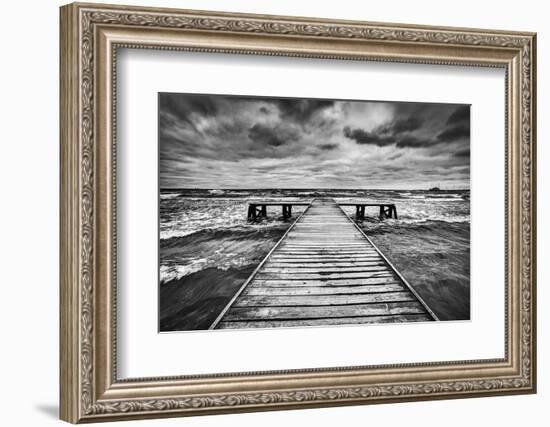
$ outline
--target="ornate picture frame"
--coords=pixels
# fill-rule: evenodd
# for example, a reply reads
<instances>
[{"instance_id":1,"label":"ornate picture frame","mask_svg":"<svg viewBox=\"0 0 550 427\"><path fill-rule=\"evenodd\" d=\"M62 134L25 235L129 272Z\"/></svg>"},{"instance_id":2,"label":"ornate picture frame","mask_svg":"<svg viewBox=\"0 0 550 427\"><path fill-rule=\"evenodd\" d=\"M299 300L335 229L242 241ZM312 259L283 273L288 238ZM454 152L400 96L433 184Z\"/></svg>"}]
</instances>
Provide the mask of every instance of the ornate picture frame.
<instances>
[{"instance_id":1,"label":"ornate picture frame","mask_svg":"<svg viewBox=\"0 0 550 427\"><path fill-rule=\"evenodd\" d=\"M60 351L61 419L73 423L298 408L529 393L536 392L536 114L536 35L531 33L360 22L76 3L61 7L60 120L61 151L60 286ZM504 68L506 75L505 103L506 107L505 224L505 358L499 359L295 370L117 380L116 289L116 157L114 148L116 132L116 61L118 48L173 50L255 55L302 57L423 64L464 65Z\"/></svg>"}]
</instances>

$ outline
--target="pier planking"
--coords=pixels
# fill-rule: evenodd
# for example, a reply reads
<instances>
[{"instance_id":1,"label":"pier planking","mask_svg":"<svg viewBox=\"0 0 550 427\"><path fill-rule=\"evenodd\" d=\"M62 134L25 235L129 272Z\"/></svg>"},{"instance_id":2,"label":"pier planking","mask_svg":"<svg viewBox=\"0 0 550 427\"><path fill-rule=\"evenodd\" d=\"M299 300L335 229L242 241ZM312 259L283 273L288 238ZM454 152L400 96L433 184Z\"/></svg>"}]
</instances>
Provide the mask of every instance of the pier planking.
<instances>
[{"instance_id":1,"label":"pier planking","mask_svg":"<svg viewBox=\"0 0 550 427\"><path fill-rule=\"evenodd\" d=\"M315 199L307 207L228 304L212 325L211 329L259 328L278 327L428 321L439 320L395 268L340 207L333 199Z\"/></svg>"}]
</instances>

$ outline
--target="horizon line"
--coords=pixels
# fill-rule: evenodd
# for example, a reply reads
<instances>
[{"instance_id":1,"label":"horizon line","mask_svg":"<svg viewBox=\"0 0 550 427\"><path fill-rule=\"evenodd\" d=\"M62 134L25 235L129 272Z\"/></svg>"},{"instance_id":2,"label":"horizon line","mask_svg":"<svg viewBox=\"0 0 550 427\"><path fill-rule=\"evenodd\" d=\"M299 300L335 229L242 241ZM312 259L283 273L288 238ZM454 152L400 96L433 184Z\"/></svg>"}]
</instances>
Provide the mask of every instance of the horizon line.
<instances>
[{"instance_id":1,"label":"horizon line","mask_svg":"<svg viewBox=\"0 0 550 427\"><path fill-rule=\"evenodd\" d=\"M238 190L242 191L257 190L329 190L340 191L345 190L378 191L391 191L424 190L429 190L432 188L437 188L441 191L459 191L470 190L470 188L453 188L453 189L434 186L430 188L350 188L335 188L319 187L281 188L275 187L241 188L220 188L198 187L159 187L160 190L231 190L233 191Z\"/></svg>"}]
</instances>

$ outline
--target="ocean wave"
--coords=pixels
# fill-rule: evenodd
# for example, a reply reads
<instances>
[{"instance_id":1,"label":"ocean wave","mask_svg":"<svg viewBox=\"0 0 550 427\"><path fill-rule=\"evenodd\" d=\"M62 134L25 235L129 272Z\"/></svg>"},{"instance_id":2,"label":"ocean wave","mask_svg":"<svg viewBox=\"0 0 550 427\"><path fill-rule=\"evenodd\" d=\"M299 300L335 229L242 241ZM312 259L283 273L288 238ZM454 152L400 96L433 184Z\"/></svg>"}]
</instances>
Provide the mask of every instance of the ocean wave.
<instances>
[{"instance_id":1,"label":"ocean wave","mask_svg":"<svg viewBox=\"0 0 550 427\"><path fill-rule=\"evenodd\" d=\"M279 207L268 207L268 216L261 221L253 222L247 220L248 201L232 198L215 199L193 198L171 199L161 200L160 239L164 240L191 235L202 230L221 230L241 228L247 230L259 230L269 228L277 228L287 224L288 220L283 219ZM296 206L293 210L295 217L306 208Z\"/></svg>"},{"instance_id":2,"label":"ocean wave","mask_svg":"<svg viewBox=\"0 0 550 427\"><path fill-rule=\"evenodd\" d=\"M212 268L224 271L257 265L285 231L285 227L277 229L265 229L258 232L249 230L219 230L215 231L203 230L190 236L176 238L161 242L160 253L161 266L160 271L161 284L207 269Z\"/></svg>"},{"instance_id":3,"label":"ocean wave","mask_svg":"<svg viewBox=\"0 0 550 427\"><path fill-rule=\"evenodd\" d=\"M228 253L223 256L223 261L220 261L219 257L214 256L207 258L202 258L189 260L184 263L176 263L168 265L160 265L160 285L164 284L174 280L177 280L185 276L210 268L215 268L221 270L226 271L232 268L239 268L247 265L251 262L243 257L235 257L234 253Z\"/></svg>"},{"instance_id":4,"label":"ocean wave","mask_svg":"<svg viewBox=\"0 0 550 427\"><path fill-rule=\"evenodd\" d=\"M180 195L179 193L161 193L160 196L161 201L173 199L181 196Z\"/></svg>"},{"instance_id":5,"label":"ocean wave","mask_svg":"<svg viewBox=\"0 0 550 427\"><path fill-rule=\"evenodd\" d=\"M392 220L378 221L357 223L363 231L370 237L378 235L399 235L404 233L420 237L429 235L433 233L457 233L460 235L469 235L470 231L470 221L440 221L436 220L414 221Z\"/></svg>"},{"instance_id":6,"label":"ocean wave","mask_svg":"<svg viewBox=\"0 0 550 427\"><path fill-rule=\"evenodd\" d=\"M195 244L202 242L211 242L222 241L225 239L231 239L234 243L242 240L262 238L264 236L270 236L286 229L291 224L287 223L274 224L268 227L256 226L238 226L230 227L208 228L200 229L193 232L182 235L175 234L165 239L161 239L160 244L160 248L168 248Z\"/></svg>"},{"instance_id":7,"label":"ocean wave","mask_svg":"<svg viewBox=\"0 0 550 427\"><path fill-rule=\"evenodd\" d=\"M219 231L239 232L242 231L261 231L271 228L275 229L283 227L289 223L281 220L273 220L271 221L265 221L254 223L241 223L236 221L227 223L222 221L208 221L208 224L197 224L193 227L183 228L183 224L180 229L176 224L175 228L167 230L161 230L160 236L160 240L167 240L184 237L191 236L198 233L204 232L211 233Z\"/></svg>"},{"instance_id":8,"label":"ocean wave","mask_svg":"<svg viewBox=\"0 0 550 427\"><path fill-rule=\"evenodd\" d=\"M432 222L453 223L470 223L470 215L459 216L455 215L453 216L434 216L430 218L415 219L411 218L405 218L398 220L393 220L400 224L423 224Z\"/></svg>"}]
</instances>

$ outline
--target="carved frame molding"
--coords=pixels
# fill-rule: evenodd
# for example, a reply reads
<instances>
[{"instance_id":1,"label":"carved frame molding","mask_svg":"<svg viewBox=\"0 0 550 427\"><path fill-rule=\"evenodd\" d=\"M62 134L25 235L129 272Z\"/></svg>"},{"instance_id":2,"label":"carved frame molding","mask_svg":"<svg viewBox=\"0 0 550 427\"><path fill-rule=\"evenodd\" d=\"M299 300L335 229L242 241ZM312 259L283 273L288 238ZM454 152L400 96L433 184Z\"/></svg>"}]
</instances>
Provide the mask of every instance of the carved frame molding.
<instances>
[{"instance_id":1,"label":"carved frame molding","mask_svg":"<svg viewBox=\"0 0 550 427\"><path fill-rule=\"evenodd\" d=\"M488 395L502 393L534 393L536 378L535 303L535 211L535 34L328 20L85 4L72 4L61 8L61 299L61 419L74 422L275 409ZM116 51L119 47L182 50L400 62L503 67L507 69L507 197L507 255L506 357L502 360L474 361L392 366L320 369L118 381L116 377L116 289L106 278L116 279L116 234L113 223L116 213L114 175L116 159L112 150L116 123Z\"/></svg>"}]
</instances>

